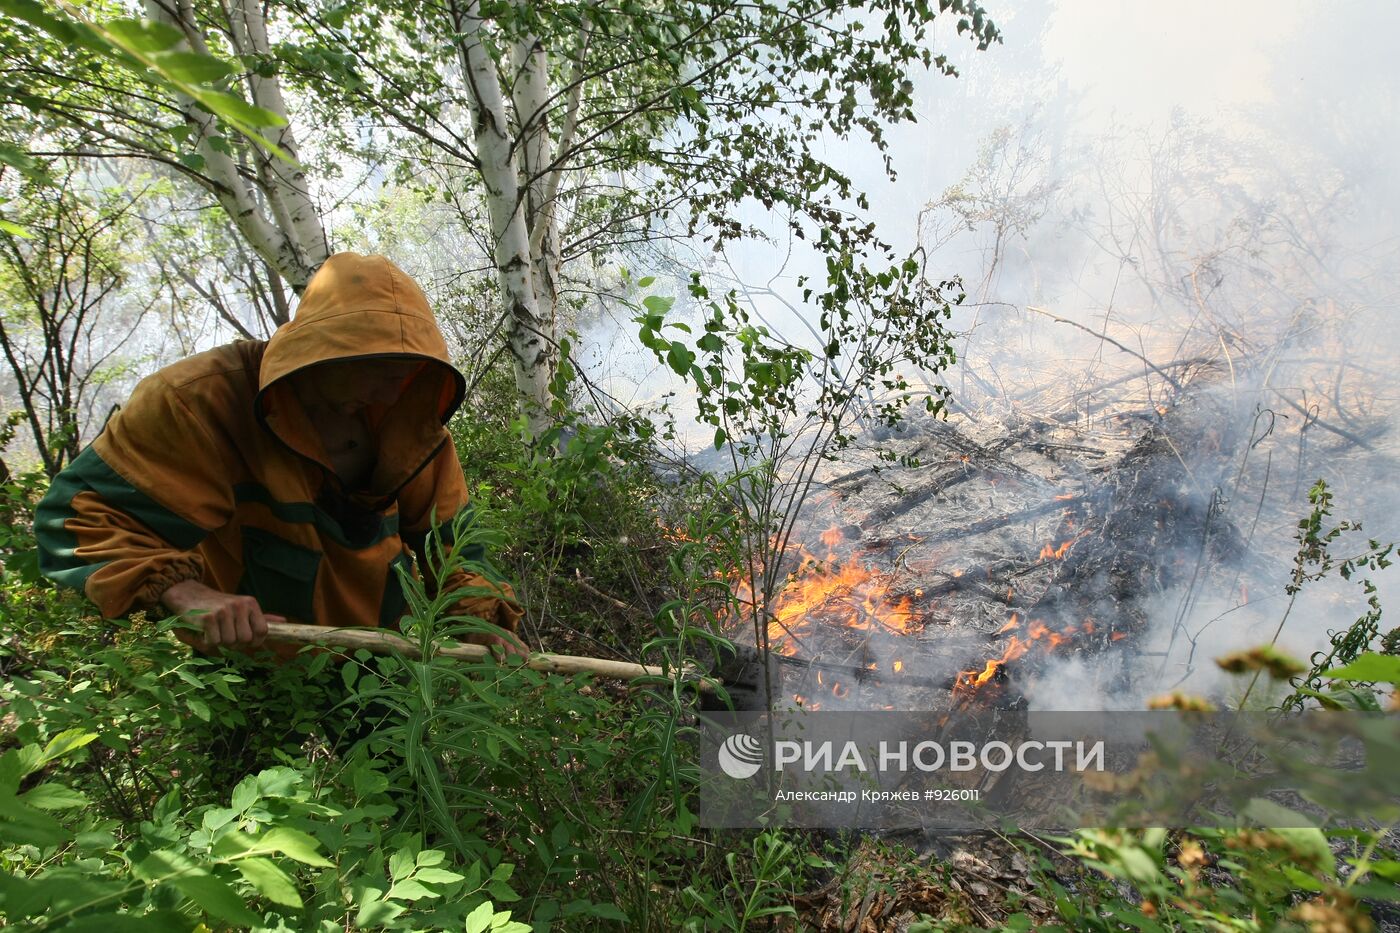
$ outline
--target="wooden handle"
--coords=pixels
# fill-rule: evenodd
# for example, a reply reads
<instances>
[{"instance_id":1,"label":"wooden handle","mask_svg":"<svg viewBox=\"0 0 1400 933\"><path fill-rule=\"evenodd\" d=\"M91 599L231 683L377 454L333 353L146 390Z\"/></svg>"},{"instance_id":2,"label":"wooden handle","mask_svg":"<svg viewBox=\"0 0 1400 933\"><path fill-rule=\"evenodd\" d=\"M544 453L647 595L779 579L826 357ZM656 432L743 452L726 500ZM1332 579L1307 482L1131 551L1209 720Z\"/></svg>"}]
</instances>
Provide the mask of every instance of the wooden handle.
<instances>
[{"instance_id":1,"label":"wooden handle","mask_svg":"<svg viewBox=\"0 0 1400 933\"><path fill-rule=\"evenodd\" d=\"M415 659L421 657L418 644L398 634L373 628L334 628L301 624L268 622L268 638L274 641L293 644L311 644L353 649L364 648L376 654L400 653ZM532 653L523 665L533 670L551 673L588 673L628 681L644 677L667 677L661 667L592 657L538 653ZM469 660L483 660L488 654L488 647L472 644L455 644L438 650L437 656ZM695 681L702 692L713 692L716 683L707 678L700 677ZM681 669L681 677L697 677L699 672L692 669Z\"/></svg>"}]
</instances>

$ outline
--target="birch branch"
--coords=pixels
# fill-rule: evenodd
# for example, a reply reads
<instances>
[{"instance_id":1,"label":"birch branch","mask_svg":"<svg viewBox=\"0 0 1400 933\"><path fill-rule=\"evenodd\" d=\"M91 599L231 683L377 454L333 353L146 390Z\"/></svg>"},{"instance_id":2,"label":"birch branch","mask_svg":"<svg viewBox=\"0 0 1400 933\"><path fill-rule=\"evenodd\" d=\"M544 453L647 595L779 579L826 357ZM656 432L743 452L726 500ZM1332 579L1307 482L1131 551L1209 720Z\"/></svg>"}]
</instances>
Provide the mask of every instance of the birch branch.
<instances>
[{"instance_id":1,"label":"birch branch","mask_svg":"<svg viewBox=\"0 0 1400 933\"><path fill-rule=\"evenodd\" d=\"M224 138L218 133L215 117L186 95L180 94L176 99L186 122L195 130L198 154L203 158L213 193L236 227L253 249L267 258L299 293L305 286L311 273L295 243L265 217L242 178L238 165L230 155L211 144L213 137ZM208 54L207 46L194 18L192 7L183 1L172 8L159 0L144 0L148 18L176 28L186 37L183 45L197 53Z\"/></svg>"},{"instance_id":2,"label":"birch branch","mask_svg":"<svg viewBox=\"0 0 1400 933\"><path fill-rule=\"evenodd\" d=\"M253 70L248 79L254 104L276 114L288 122L274 130L273 142L285 151L291 161L273 158L269 153L258 152L260 173L267 178L267 192L269 199L279 202L286 217L284 229L300 253L306 266L314 272L329 256L327 240L319 215L311 199L306 174L299 161L297 145L279 80L275 75L266 77ZM233 0L229 15L235 43L246 54L265 56L271 54L266 23L260 3L255 0Z\"/></svg>"}]
</instances>

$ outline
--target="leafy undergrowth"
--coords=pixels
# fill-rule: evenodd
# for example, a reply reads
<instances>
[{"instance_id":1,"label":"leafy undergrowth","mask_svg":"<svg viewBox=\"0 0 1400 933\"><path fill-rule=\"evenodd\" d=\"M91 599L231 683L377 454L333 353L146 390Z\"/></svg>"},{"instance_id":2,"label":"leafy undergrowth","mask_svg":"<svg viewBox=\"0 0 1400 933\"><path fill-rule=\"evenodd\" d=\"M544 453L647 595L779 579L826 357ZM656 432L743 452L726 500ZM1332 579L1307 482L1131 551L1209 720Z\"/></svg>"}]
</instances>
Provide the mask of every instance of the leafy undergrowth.
<instances>
[{"instance_id":1,"label":"leafy undergrowth","mask_svg":"<svg viewBox=\"0 0 1400 933\"><path fill-rule=\"evenodd\" d=\"M174 639L168 620L100 621L80 598L36 580L28 511L43 483L23 477L4 488L0 644L0 923L23 929L520 930L961 930L1034 929L1366 930L1389 916L1400 868L1381 835L1283 831L1085 831L1068 837L980 836L903 846L895 839L776 831L706 831L696 824L692 696L665 683L634 690L475 663L307 653L281 667L238 656L199 658ZM646 431L576 427L553 459L522 454L510 423L459 428L459 447L482 509L436 560L461 565L471 544L491 545L527 603L535 646L679 662L697 654L716 617L732 498L710 480L664 485L645 464ZM474 626L446 610L452 596L411 588L406 633L427 648ZM1352 702L1367 685L1340 677L1321 693ZM1384 682L1388 666L1361 656L1368 683Z\"/></svg>"}]
</instances>

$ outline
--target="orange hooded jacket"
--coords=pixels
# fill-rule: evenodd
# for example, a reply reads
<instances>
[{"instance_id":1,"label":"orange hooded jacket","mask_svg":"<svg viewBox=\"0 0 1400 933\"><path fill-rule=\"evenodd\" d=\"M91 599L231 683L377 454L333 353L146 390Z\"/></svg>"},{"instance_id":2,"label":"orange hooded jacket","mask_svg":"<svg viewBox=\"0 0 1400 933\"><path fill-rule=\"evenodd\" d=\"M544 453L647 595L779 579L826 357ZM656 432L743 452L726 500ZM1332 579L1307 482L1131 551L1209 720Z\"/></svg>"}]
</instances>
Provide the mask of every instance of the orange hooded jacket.
<instances>
[{"instance_id":1,"label":"orange hooded jacket","mask_svg":"<svg viewBox=\"0 0 1400 933\"><path fill-rule=\"evenodd\" d=\"M254 595L263 610L300 622L329 626L393 626L406 607L395 566L410 567L412 552L425 567L423 547L434 511L449 542L451 520L469 506L464 476L445 423L462 402L465 380L453 366L424 294L404 272L383 257L341 253L330 257L308 284L294 319L266 341L241 340L185 359L141 380L128 403L69 467L59 474L36 510L35 530L44 574L84 591L106 618L156 607L168 586L192 578L221 592ZM315 364L387 357L422 360L393 405L373 405L365 412L379 445L367 492L346 492L286 377ZM507 585L460 571L442 586L485 586L501 595L465 599L456 608L514 632L521 614ZM276 646L285 657L295 649Z\"/></svg>"}]
</instances>

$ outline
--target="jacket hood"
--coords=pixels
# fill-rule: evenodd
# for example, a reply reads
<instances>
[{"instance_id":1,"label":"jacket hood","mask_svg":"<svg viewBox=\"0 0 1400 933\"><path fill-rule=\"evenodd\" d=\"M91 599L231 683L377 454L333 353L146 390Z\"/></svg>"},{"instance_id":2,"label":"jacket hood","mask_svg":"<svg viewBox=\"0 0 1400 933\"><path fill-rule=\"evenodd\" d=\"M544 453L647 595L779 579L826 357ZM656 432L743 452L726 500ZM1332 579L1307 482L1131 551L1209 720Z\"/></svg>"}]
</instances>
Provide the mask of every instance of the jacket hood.
<instances>
[{"instance_id":1,"label":"jacket hood","mask_svg":"<svg viewBox=\"0 0 1400 933\"><path fill-rule=\"evenodd\" d=\"M333 362L356 362L368 367L385 358L421 360L421 364L408 378L394 404L369 406L364 415L379 441L376 464L368 489L355 497L364 505L384 506L432 457L449 438L444 425L460 405L465 392L465 378L451 365L448 349L423 292L412 279L386 257L345 252L330 256L308 283L293 320L279 328L268 341L261 360L255 412L260 422L288 447L334 473L317 432L297 398L288 377L318 365Z\"/></svg>"}]
</instances>

